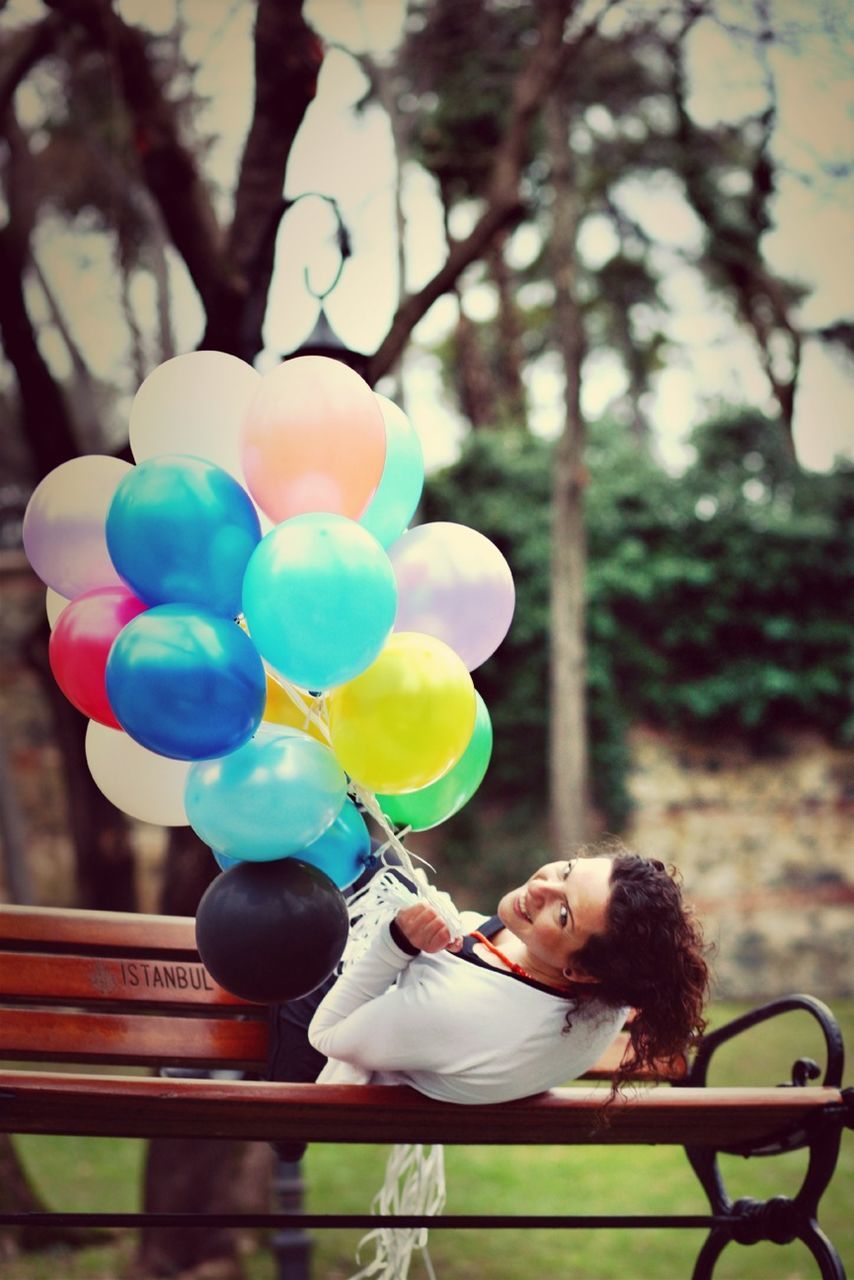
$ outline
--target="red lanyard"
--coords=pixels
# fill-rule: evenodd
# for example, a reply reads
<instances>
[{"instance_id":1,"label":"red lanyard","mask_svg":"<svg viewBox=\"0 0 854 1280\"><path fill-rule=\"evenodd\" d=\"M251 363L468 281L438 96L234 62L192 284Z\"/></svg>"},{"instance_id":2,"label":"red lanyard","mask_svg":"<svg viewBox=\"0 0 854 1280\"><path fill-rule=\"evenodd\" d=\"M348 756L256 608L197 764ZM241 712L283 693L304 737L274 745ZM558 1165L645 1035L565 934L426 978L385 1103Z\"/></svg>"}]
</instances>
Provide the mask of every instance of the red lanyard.
<instances>
[{"instance_id":1,"label":"red lanyard","mask_svg":"<svg viewBox=\"0 0 854 1280\"><path fill-rule=\"evenodd\" d=\"M534 981L540 981L521 966L511 960L497 947L479 931L472 931L470 936L482 944L492 953L504 963L511 971L519 976Z\"/></svg>"}]
</instances>

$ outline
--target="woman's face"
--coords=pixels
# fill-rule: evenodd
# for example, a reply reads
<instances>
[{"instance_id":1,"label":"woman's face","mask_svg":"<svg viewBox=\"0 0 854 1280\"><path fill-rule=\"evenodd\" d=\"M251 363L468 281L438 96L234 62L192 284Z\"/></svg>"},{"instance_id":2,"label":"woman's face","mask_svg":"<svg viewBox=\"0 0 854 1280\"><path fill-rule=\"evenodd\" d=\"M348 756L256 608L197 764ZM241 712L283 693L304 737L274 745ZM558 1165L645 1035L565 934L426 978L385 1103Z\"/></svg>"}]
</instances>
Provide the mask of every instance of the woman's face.
<instances>
[{"instance_id":1,"label":"woman's face","mask_svg":"<svg viewBox=\"0 0 854 1280\"><path fill-rule=\"evenodd\" d=\"M506 928L524 944L530 958L539 966L561 973L576 980L583 980L585 975L572 967L574 954L581 949L592 934L604 932L611 890L610 879L612 864L611 858L595 857L551 862L538 869L524 885L505 894L500 901L497 914Z\"/></svg>"}]
</instances>

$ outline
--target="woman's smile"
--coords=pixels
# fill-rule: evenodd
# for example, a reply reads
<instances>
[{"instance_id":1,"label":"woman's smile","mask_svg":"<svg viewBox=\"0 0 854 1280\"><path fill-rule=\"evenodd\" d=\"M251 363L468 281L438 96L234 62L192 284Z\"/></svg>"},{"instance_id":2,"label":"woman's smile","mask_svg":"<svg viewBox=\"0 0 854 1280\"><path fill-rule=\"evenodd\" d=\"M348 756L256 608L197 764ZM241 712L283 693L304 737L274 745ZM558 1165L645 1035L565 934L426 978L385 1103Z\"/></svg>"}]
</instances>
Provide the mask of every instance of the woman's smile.
<instances>
[{"instance_id":1,"label":"woman's smile","mask_svg":"<svg viewBox=\"0 0 854 1280\"><path fill-rule=\"evenodd\" d=\"M512 938L498 940L523 967L537 976L546 975L551 982L572 970L572 954L582 947L590 935L604 930L610 890L611 860L606 857L553 862L541 867L521 886L505 895L499 904L497 914Z\"/></svg>"}]
</instances>

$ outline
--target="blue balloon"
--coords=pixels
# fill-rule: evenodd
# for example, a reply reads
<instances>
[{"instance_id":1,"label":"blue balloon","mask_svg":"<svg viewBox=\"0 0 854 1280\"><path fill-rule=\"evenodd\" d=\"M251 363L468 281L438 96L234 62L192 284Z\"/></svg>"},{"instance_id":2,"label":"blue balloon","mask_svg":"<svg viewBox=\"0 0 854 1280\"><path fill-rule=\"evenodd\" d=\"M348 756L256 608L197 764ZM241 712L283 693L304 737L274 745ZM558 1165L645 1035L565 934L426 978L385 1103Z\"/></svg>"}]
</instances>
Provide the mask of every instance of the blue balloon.
<instances>
[{"instance_id":1,"label":"blue balloon","mask_svg":"<svg viewBox=\"0 0 854 1280\"><path fill-rule=\"evenodd\" d=\"M397 586L390 559L375 538L355 521L339 515L319 512L295 516L279 524L263 538L251 556L244 579L243 608L249 631L260 653L273 668L296 685L309 690L324 690L347 682L370 665L380 653L393 627L397 606Z\"/></svg>"},{"instance_id":2,"label":"blue balloon","mask_svg":"<svg viewBox=\"0 0 854 1280\"><path fill-rule=\"evenodd\" d=\"M214 858L220 870L227 870L231 867L239 864L240 860L235 858L229 857L220 853L216 850L211 850Z\"/></svg>"},{"instance_id":3,"label":"blue balloon","mask_svg":"<svg viewBox=\"0 0 854 1280\"><path fill-rule=\"evenodd\" d=\"M131 470L117 488L106 519L106 543L115 568L139 597L148 604L195 603L217 614L233 618L240 612L242 580L249 559L260 538L260 522L250 496L229 473L205 459L165 454L142 462Z\"/></svg>"},{"instance_id":4,"label":"blue balloon","mask_svg":"<svg viewBox=\"0 0 854 1280\"><path fill-rule=\"evenodd\" d=\"M190 767L185 788L185 806L190 825L202 840L222 855L242 861L272 861L292 855L304 856L302 851L320 837L339 815L346 799L346 777L330 749L297 729L264 725L252 739L223 759L200 761Z\"/></svg>"},{"instance_id":5,"label":"blue balloon","mask_svg":"<svg viewBox=\"0 0 854 1280\"><path fill-rule=\"evenodd\" d=\"M263 665L249 637L234 622L183 604L158 605L137 616L123 628L112 645L106 667L106 688L109 702L122 728L135 740L160 755L181 760L199 760L227 755L249 739L261 721L266 698L266 681Z\"/></svg>"},{"instance_id":6,"label":"blue balloon","mask_svg":"<svg viewBox=\"0 0 854 1280\"><path fill-rule=\"evenodd\" d=\"M353 801L348 798L338 816L322 835L297 855L301 861L311 864L321 870L341 889L351 885L364 869L371 851L371 841L367 827L361 814Z\"/></svg>"},{"instance_id":7,"label":"blue balloon","mask_svg":"<svg viewBox=\"0 0 854 1280\"><path fill-rule=\"evenodd\" d=\"M386 426L386 455L383 472L373 497L358 522L375 536L383 547L389 547L407 527L417 507L423 487L424 475L423 453L418 435L407 417L400 408L384 396L376 394Z\"/></svg>"}]
</instances>

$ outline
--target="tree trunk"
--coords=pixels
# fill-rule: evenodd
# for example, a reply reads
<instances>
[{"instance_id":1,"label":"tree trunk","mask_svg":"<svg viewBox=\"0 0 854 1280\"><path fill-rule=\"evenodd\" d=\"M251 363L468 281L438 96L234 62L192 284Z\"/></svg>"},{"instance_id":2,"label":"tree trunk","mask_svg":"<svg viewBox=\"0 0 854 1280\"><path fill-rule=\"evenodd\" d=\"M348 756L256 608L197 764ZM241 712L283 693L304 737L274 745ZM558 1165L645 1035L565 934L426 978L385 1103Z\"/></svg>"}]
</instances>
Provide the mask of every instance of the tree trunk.
<instances>
[{"instance_id":1,"label":"tree trunk","mask_svg":"<svg viewBox=\"0 0 854 1280\"><path fill-rule=\"evenodd\" d=\"M454 337L454 374L460 407L473 429L496 426L496 399L493 375L482 349L477 328L465 313L461 303L458 321Z\"/></svg>"},{"instance_id":2,"label":"tree trunk","mask_svg":"<svg viewBox=\"0 0 854 1280\"><path fill-rule=\"evenodd\" d=\"M267 1211L269 1207L272 1161L271 1150L260 1144L159 1137L149 1142L145 1166L144 1203L147 1212ZM142 1230L131 1274L143 1280L174 1275L217 1262L217 1280L243 1276L238 1233L232 1228L198 1228L176 1229L151 1228ZM194 916L204 890L218 872L211 852L188 826L171 829L160 908L163 913Z\"/></svg>"},{"instance_id":3,"label":"tree trunk","mask_svg":"<svg viewBox=\"0 0 854 1280\"><path fill-rule=\"evenodd\" d=\"M63 1227L0 1227L0 1274L10 1277L14 1277L13 1260L18 1253L48 1249L60 1244L77 1248L96 1238L103 1239L103 1233ZM0 1213L44 1213L49 1209L32 1184L19 1158L10 1135L0 1133Z\"/></svg>"},{"instance_id":4,"label":"tree trunk","mask_svg":"<svg viewBox=\"0 0 854 1280\"><path fill-rule=\"evenodd\" d=\"M512 274L505 257L505 246L507 238L506 233L497 238L488 255L489 274L498 294L497 328L498 332L498 358L495 371L502 421L518 428L524 428L526 420L526 402L522 370L524 359L521 328L513 288Z\"/></svg>"},{"instance_id":5,"label":"tree trunk","mask_svg":"<svg viewBox=\"0 0 854 1280\"><path fill-rule=\"evenodd\" d=\"M92 778L85 757L86 718L66 699L54 680L48 661L49 628L46 619L29 638L27 659L37 673L45 696L51 706L57 740L63 758L70 829L75 853L78 904L85 908L126 911L136 911L135 860L126 817L102 793Z\"/></svg>"},{"instance_id":6,"label":"tree trunk","mask_svg":"<svg viewBox=\"0 0 854 1280\"><path fill-rule=\"evenodd\" d=\"M30 260L30 237L32 214L26 190L29 168L29 152L10 110L2 123L10 154L8 181L10 220L0 232L0 274L5 282L0 293L0 334L17 382L20 404L22 432L31 453L33 472L38 479L79 453L73 419L61 388L42 355L26 302L23 285ZM28 658L38 675L52 709L64 764L81 905L133 910L135 898L132 854L125 817L107 802L93 782L85 762L83 733L86 721L63 696L52 677L47 656L49 632L46 620L30 638Z\"/></svg>"},{"instance_id":7,"label":"tree trunk","mask_svg":"<svg viewBox=\"0 0 854 1280\"><path fill-rule=\"evenodd\" d=\"M143 1186L147 1212L169 1212L179 1208L183 1212L269 1212L273 1151L265 1144L215 1140L202 1142L176 1138L151 1141ZM236 1280L244 1274L240 1256L239 1235L233 1228L150 1228L141 1230L138 1251L130 1272L141 1280L172 1276L217 1262L216 1280Z\"/></svg>"},{"instance_id":8,"label":"tree trunk","mask_svg":"<svg viewBox=\"0 0 854 1280\"><path fill-rule=\"evenodd\" d=\"M26 853L26 835L24 815L16 791L10 763L4 742L0 739L0 844L3 854L5 884L11 902L23 905L33 904L34 896Z\"/></svg>"},{"instance_id":9,"label":"tree trunk","mask_svg":"<svg viewBox=\"0 0 854 1280\"><path fill-rule=\"evenodd\" d=\"M0 276L4 282L0 294L0 332L6 357L14 370L18 385L21 413L21 434L26 441L32 456L34 473L39 479L60 464L77 455L78 451L72 422L63 396L41 354L24 300L24 275L29 253L9 226L0 231Z\"/></svg>"},{"instance_id":10,"label":"tree trunk","mask_svg":"<svg viewBox=\"0 0 854 1280\"><path fill-rule=\"evenodd\" d=\"M586 546L583 503L586 478L583 464L585 429L580 406L580 378L584 344L581 314L575 295L576 237L580 213L570 148L568 110L557 92L550 99L546 109L554 214L550 245L555 293L555 318L565 377L565 424L555 452L552 508L550 702L550 813L553 848L562 857L586 837L588 821L588 786L586 692L585 586Z\"/></svg>"},{"instance_id":11,"label":"tree trunk","mask_svg":"<svg viewBox=\"0 0 854 1280\"><path fill-rule=\"evenodd\" d=\"M218 868L210 850L189 826L170 828L166 857L165 871L159 911L167 915L194 916L202 895L217 873Z\"/></svg>"},{"instance_id":12,"label":"tree trunk","mask_svg":"<svg viewBox=\"0 0 854 1280\"><path fill-rule=\"evenodd\" d=\"M10 1136L6 1134L0 1134L0 1210L11 1213L32 1212L43 1212L48 1208L36 1193L19 1160ZM13 1227L0 1227L0 1271L24 1245L21 1239L22 1229Z\"/></svg>"}]
</instances>

